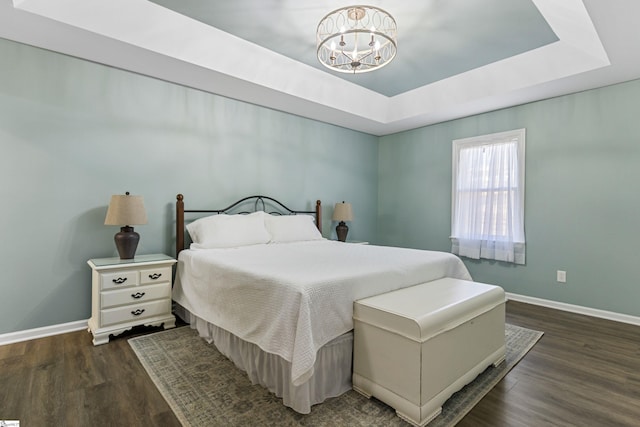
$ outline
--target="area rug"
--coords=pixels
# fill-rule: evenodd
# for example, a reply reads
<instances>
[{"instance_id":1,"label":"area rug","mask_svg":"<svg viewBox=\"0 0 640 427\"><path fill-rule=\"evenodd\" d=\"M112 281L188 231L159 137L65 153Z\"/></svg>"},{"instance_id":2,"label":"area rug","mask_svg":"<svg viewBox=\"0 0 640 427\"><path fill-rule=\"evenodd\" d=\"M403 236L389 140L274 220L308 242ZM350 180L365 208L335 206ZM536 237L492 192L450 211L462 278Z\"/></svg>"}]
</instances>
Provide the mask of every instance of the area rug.
<instances>
[{"instance_id":1,"label":"area rug","mask_svg":"<svg viewBox=\"0 0 640 427\"><path fill-rule=\"evenodd\" d=\"M376 399L367 399L353 390L314 406L310 414L302 415L284 406L281 400L261 386L251 384L245 373L236 368L234 364L218 352L214 345L208 344L189 326L178 328L133 338L128 341L145 369L184 427L241 426L405 426L409 425L397 417L394 410ZM506 360L497 367L489 367L471 383L455 394L444 404L442 414L429 423L427 427L451 427L457 423L516 365L541 337L544 333L506 324Z\"/></svg>"}]
</instances>

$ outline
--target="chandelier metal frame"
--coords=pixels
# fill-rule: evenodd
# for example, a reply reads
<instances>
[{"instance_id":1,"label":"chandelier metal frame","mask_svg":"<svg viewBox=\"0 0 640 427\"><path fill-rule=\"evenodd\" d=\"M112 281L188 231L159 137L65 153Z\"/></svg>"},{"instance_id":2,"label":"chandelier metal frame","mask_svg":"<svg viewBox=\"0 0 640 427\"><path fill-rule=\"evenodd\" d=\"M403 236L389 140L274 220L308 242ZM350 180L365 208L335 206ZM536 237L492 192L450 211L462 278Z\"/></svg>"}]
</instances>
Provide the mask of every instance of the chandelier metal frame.
<instances>
[{"instance_id":1,"label":"chandelier metal frame","mask_svg":"<svg viewBox=\"0 0 640 427\"><path fill-rule=\"evenodd\" d=\"M318 60L326 67L335 71L345 73L364 73L380 68L391 62L396 55L397 49L397 25L395 19L385 10L373 6L357 5L334 10L321 19L316 32Z\"/></svg>"}]
</instances>

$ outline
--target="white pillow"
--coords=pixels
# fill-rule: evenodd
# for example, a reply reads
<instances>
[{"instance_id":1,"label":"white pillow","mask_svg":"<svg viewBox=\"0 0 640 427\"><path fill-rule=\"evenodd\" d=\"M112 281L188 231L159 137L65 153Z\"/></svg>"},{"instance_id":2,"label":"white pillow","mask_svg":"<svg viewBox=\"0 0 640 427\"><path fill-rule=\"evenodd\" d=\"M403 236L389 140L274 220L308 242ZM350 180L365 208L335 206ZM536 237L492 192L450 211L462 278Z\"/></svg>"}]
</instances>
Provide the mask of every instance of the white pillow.
<instances>
[{"instance_id":1,"label":"white pillow","mask_svg":"<svg viewBox=\"0 0 640 427\"><path fill-rule=\"evenodd\" d=\"M225 214L214 215L198 219L186 226L193 242L190 247L194 249L226 248L268 243L270 240L270 235L265 227L264 216L264 212L261 211L250 214L229 215Z\"/></svg>"},{"instance_id":2,"label":"white pillow","mask_svg":"<svg viewBox=\"0 0 640 427\"><path fill-rule=\"evenodd\" d=\"M265 215L265 221L266 227L271 237L271 242L276 243L300 241L319 240L324 239L316 226L314 217L307 215Z\"/></svg>"}]
</instances>

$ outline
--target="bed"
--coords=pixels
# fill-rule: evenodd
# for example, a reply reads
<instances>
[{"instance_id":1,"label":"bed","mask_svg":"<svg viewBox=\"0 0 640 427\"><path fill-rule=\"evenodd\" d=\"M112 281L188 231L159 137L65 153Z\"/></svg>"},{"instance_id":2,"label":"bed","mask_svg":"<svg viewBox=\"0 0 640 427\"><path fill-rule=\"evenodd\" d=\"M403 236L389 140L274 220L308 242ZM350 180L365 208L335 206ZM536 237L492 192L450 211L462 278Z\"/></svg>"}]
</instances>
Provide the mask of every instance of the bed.
<instances>
[{"instance_id":1,"label":"bed","mask_svg":"<svg viewBox=\"0 0 640 427\"><path fill-rule=\"evenodd\" d=\"M323 238L321 232L321 201L316 201L314 210L292 210L276 200L265 196L250 196L220 210L185 210L183 196L178 194L176 206L177 273L173 293L176 313L247 373L252 382L263 385L282 399L285 405L300 413L309 413L313 405L351 390L353 334L353 301L363 298L446 277L470 280L469 272L459 258L449 253L339 242Z\"/></svg>"}]
</instances>

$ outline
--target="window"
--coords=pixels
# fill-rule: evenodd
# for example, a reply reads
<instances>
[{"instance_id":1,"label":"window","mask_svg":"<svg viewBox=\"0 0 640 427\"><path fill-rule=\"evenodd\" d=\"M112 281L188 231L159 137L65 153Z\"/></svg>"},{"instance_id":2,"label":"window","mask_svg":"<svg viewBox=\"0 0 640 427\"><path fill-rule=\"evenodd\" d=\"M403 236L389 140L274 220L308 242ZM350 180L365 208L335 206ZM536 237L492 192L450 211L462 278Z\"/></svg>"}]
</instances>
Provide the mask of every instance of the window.
<instances>
[{"instance_id":1,"label":"window","mask_svg":"<svg viewBox=\"0 0 640 427\"><path fill-rule=\"evenodd\" d=\"M525 264L524 207L525 157L525 129L511 131L453 141L452 224L452 253L475 259L483 258Z\"/></svg>"}]
</instances>

